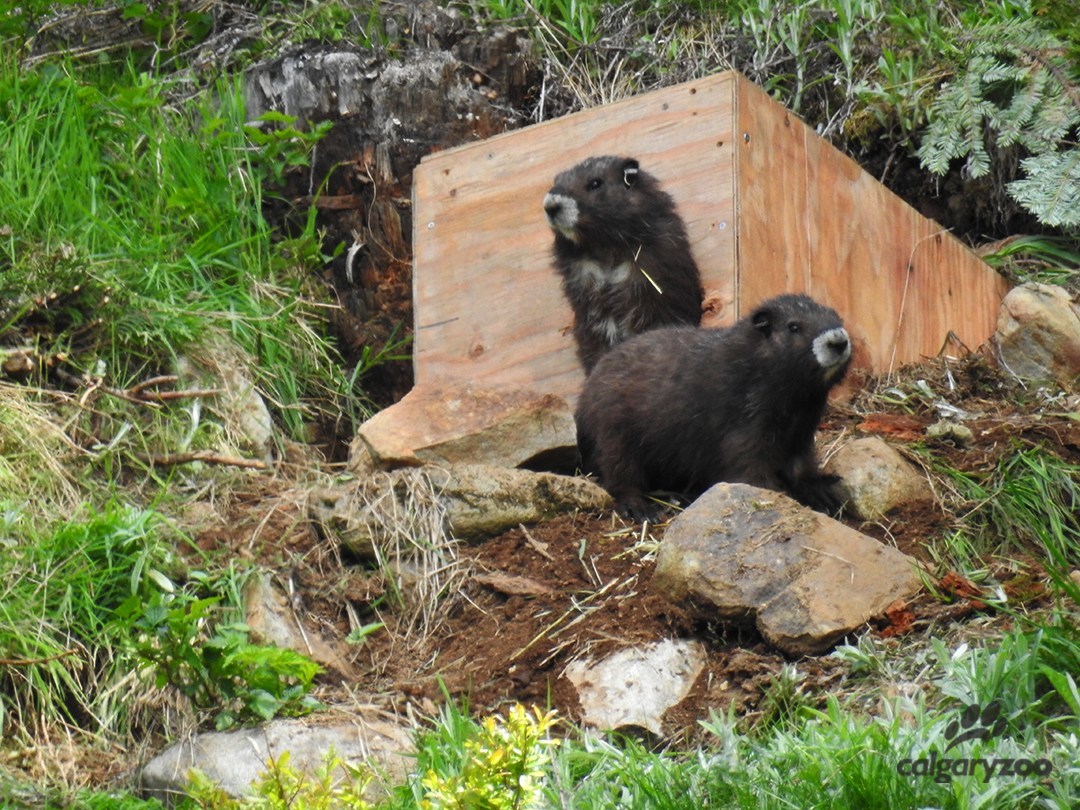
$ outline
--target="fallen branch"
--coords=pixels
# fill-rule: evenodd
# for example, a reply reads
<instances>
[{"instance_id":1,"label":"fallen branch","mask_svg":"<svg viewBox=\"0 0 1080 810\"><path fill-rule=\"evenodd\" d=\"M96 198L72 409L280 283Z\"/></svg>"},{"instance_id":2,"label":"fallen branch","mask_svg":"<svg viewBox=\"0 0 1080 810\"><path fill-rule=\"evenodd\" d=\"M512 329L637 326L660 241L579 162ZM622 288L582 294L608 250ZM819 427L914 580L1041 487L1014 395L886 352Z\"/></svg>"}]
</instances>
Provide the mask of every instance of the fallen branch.
<instances>
[{"instance_id":1,"label":"fallen branch","mask_svg":"<svg viewBox=\"0 0 1080 810\"><path fill-rule=\"evenodd\" d=\"M152 391L135 394L135 401L151 404L159 402L190 398L212 397L224 393L224 389L187 389L179 391L168 391L160 392ZM119 393L109 389L104 389L118 396ZM131 394L130 390L124 393Z\"/></svg>"},{"instance_id":2,"label":"fallen branch","mask_svg":"<svg viewBox=\"0 0 1080 810\"><path fill-rule=\"evenodd\" d=\"M209 451L195 451L184 453L169 454L154 456L140 456L140 460L157 467L168 467L197 462L254 469L268 469L269 465L264 461L239 457L222 455Z\"/></svg>"},{"instance_id":3,"label":"fallen branch","mask_svg":"<svg viewBox=\"0 0 1080 810\"><path fill-rule=\"evenodd\" d=\"M159 375L134 385L128 389L128 393L134 396L141 394L146 388L166 384L175 384L178 380L177 375Z\"/></svg>"},{"instance_id":4,"label":"fallen branch","mask_svg":"<svg viewBox=\"0 0 1080 810\"><path fill-rule=\"evenodd\" d=\"M152 386L175 383L179 379L174 375L160 375L136 384L127 389L122 389L106 386L86 375L78 376L63 369L56 369L55 373L59 378L72 385L87 387L87 391L100 390L110 395L126 401L156 407L163 402L182 399L211 397L224 393L224 389L188 389L177 391L151 391L146 389Z\"/></svg>"}]
</instances>

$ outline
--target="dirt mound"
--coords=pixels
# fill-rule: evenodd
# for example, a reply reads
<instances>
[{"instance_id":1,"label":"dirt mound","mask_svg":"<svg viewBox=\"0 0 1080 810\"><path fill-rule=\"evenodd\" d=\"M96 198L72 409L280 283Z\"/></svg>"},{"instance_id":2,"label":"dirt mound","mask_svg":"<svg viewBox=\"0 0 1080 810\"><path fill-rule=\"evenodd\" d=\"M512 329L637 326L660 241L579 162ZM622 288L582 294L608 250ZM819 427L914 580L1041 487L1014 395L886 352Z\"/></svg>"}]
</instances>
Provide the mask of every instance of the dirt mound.
<instances>
[{"instance_id":1,"label":"dirt mound","mask_svg":"<svg viewBox=\"0 0 1080 810\"><path fill-rule=\"evenodd\" d=\"M255 554L261 563L290 581L309 622L340 639L349 631L349 613L365 622L379 618L386 626L349 651L360 674L359 680L340 685L325 675L318 696L328 703L358 695L404 712L405 701L432 712L447 693L481 715L514 701L557 708L562 715L578 719L576 696L562 672L570 660L667 638L701 637L708 646L709 666L689 697L667 715L665 729L672 737L691 734L706 705L719 710L753 701L784 661L749 629L702 627L651 587L656 536L614 516L567 515L542 524L514 529L478 545L459 549L460 562L470 569L463 588L448 599L442 621L422 632L405 628L385 599L388 589L381 575L327 547L310 526L298 521L297 504L270 489L261 494L251 491L233 500L224 523L197 535L201 547L232 545L240 555ZM825 675L836 669L826 661L811 668Z\"/></svg>"},{"instance_id":2,"label":"dirt mound","mask_svg":"<svg viewBox=\"0 0 1080 810\"><path fill-rule=\"evenodd\" d=\"M580 719L575 693L562 673L569 662L667 638L695 638L705 643L708 663L688 697L665 716L664 732L669 738L688 740L697 736L697 720L734 705L739 714L754 717L766 688L786 661L748 627L696 621L652 587L654 556L664 528L628 524L611 513L566 515L545 523L519 527L477 545L457 547L462 586L444 598L440 618L424 627L409 627L393 600L394 585L368 561L350 559L306 520L303 492L273 479L251 475L248 491L234 494L196 536L198 545L256 560L275 575L308 623L338 643L360 675L348 684L324 674L318 696L328 703L362 699L405 713L407 704L429 714L449 695L480 715L513 701L553 707L573 720ZM1038 407L978 357L959 363L930 362L904 371L891 381L866 381L847 403L833 404L818 442L825 450L860 434L877 433L898 443L919 441L940 461L966 473L985 474L1023 447L1040 446L1068 461L1080 464L1080 427L1062 408ZM870 631L888 638L939 627L987 610L979 588L948 571L939 571L938 596L927 592L878 621ZM953 530L957 518L937 504L915 503L899 507L872 524L848 520L849 525L934 566L927 544ZM823 655L797 661L808 694L837 693L845 668L835 659ZM1022 570L995 572L1005 591L1030 606L1046 597L1037 583L1042 573L1034 554ZM963 410L973 438L967 443L926 439L925 428L937 420L943 407ZM386 625L352 648L341 640L356 626L378 621ZM934 476L940 494L948 496L946 479ZM926 454L909 453L925 465Z\"/></svg>"}]
</instances>

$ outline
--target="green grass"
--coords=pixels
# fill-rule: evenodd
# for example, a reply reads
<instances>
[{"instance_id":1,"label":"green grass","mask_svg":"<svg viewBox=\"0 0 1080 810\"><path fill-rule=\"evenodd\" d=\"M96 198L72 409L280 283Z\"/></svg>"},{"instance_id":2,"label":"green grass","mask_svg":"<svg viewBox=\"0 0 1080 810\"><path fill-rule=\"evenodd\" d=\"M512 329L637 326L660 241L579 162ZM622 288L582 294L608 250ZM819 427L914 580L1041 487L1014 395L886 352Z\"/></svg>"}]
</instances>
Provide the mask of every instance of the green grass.
<instances>
[{"instance_id":1,"label":"green grass","mask_svg":"<svg viewBox=\"0 0 1080 810\"><path fill-rule=\"evenodd\" d=\"M1045 655L1039 636L1007 635L1000 650L937 647L931 655L928 690L916 689L912 698L895 698L879 705L880 714L869 714L832 696L818 709L804 704L785 721L748 728L739 717L715 715L703 726L710 733L706 744L692 751L654 751L631 739L568 733L538 782L546 794L535 806L573 808L699 808L704 807L783 808L1046 807L1067 808L1080 783L1075 735L1080 727L1075 707L1052 715L1047 707L1061 708L1037 697ZM388 802L388 807L502 807L499 802L425 804L431 797L421 776L465 772L475 740L484 738L486 725L469 719L463 710L445 708L434 729L419 738L418 764L409 782ZM1052 770L1050 778L985 777L977 765L969 773L938 778L911 773L912 761L930 757L1047 760ZM970 701L1003 700L1007 727L996 738L964 744L946 753L950 725ZM1010 678L1019 679L1010 691Z\"/></svg>"},{"instance_id":2,"label":"green grass","mask_svg":"<svg viewBox=\"0 0 1080 810\"><path fill-rule=\"evenodd\" d=\"M0 262L3 272L0 331L33 331L39 354L65 356L67 367L96 374L120 389L143 377L169 370L177 354L199 351L206 334L226 334L255 359L256 382L292 436L301 437L307 420L349 394L349 382L338 367L315 300L311 271L322 263L313 224L296 240L277 242L261 213L263 179L286 159L302 164L304 141L292 156L278 148L266 158L246 134L239 81L227 80L195 101L173 102L168 83L134 71L48 65L27 73L4 60L0 65Z\"/></svg>"},{"instance_id":3,"label":"green grass","mask_svg":"<svg viewBox=\"0 0 1080 810\"><path fill-rule=\"evenodd\" d=\"M537 807L670 809L712 807L763 808L916 808L1030 807L1069 808L1080 786L1080 698L1075 681L1079 636L1075 624L1054 621L1034 631L1013 629L992 645L948 644L936 638L913 638L900 654L892 643L867 638L857 647L841 647L836 654L851 665L851 675L838 696L803 695L792 701L802 678L793 667L779 679L763 700L785 709L755 723L735 714L714 714L703 726L708 733L703 745L690 750L651 750L633 739L580 733L560 723L555 727L565 736L534 783L544 791ZM466 709L447 704L432 729L418 735L417 763L407 783L397 788L385 807L508 807L513 791L476 803L432 802L431 787L486 763L469 761L488 750L477 742L490 736L491 720L473 720ZM1044 760L1050 775L986 776L982 765L961 764L945 775L913 773L917 760ZM967 705L985 707L997 700L1006 725L988 739L963 742L946 751ZM873 681L872 691L858 688L861 680ZM881 698L886 687L894 696Z\"/></svg>"},{"instance_id":4,"label":"green grass","mask_svg":"<svg viewBox=\"0 0 1080 810\"><path fill-rule=\"evenodd\" d=\"M130 624L121 617L127 602L169 584L164 572L171 564L173 538L156 516L144 511L117 507L60 525L53 531L35 532L33 511L10 510L4 534L4 549L0 565L0 660L0 728L8 741L26 734L46 738L59 727L89 728L102 733L119 733L130 724L131 694L139 691L136 662L130 651Z\"/></svg>"},{"instance_id":5,"label":"green grass","mask_svg":"<svg viewBox=\"0 0 1080 810\"><path fill-rule=\"evenodd\" d=\"M1013 277L1019 282L1037 282L1059 284L1075 283L1080 275L1080 241L1063 237L1045 236L1019 236L1004 240L981 254L981 258L992 266Z\"/></svg>"},{"instance_id":6,"label":"green grass","mask_svg":"<svg viewBox=\"0 0 1080 810\"><path fill-rule=\"evenodd\" d=\"M1014 453L1003 456L994 469L981 474L960 471L943 464L938 464L938 471L947 477L964 503L959 530L945 542L944 553L951 556L961 568L974 567L976 558L987 559L996 556L1034 554L1065 573L1080 565L1080 468L1039 447L1018 443Z\"/></svg>"}]
</instances>

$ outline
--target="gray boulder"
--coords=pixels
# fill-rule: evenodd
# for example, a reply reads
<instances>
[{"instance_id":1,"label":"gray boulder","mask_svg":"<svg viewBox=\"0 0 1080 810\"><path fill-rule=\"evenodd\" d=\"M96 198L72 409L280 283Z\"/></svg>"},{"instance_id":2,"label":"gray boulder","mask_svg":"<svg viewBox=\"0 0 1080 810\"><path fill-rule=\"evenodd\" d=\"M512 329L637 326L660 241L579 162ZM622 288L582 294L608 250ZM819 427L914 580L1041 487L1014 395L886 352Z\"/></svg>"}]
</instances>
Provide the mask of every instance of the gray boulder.
<instances>
[{"instance_id":1,"label":"gray boulder","mask_svg":"<svg viewBox=\"0 0 1080 810\"><path fill-rule=\"evenodd\" d=\"M933 493L927 480L911 463L880 437L873 436L854 440L841 447L826 465L825 471L841 476L849 497L845 510L863 520L874 520L900 504L918 501L933 500Z\"/></svg>"},{"instance_id":2,"label":"gray boulder","mask_svg":"<svg viewBox=\"0 0 1080 810\"><path fill-rule=\"evenodd\" d=\"M244 796L268 766L268 760L289 751L291 767L311 774L324 763L330 750L347 764L369 764L376 776L368 790L373 800L386 793L388 787L402 782L413 762L412 732L398 721L382 715L352 715L301 719L278 719L259 727L197 734L169 747L147 764L140 773L139 782L142 792L167 804L186 790L191 770L197 769L214 781L232 797Z\"/></svg>"},{"instance_id":3,"label":"gray boulder","mask_svg":"<svg viewBox=\"0 0 1080 810\"><path fill-rule=\"evenodd\" d=\"M661 592L711 618L752 622L768 642L790 656L821 653L874 617L883 614L892 603L911 597L921 588L913 559L824 515L811 511L782 494L742 484L720 483L711 488L670 524L662 539L653 585Z\"/></svg>"},{"instance_id":4,"label":"gray boulder","mask_svg":"<svg viewBox=\"0 0 1080 810\"><path fill-rule=\"evenodd\" d=\"M1080 375L1080 303L1064 288L1038 283L1028 283L1012 289L1003 300L994 338L1001 362L1006 369L1019 378L1037 381L1054 381L1063 386L1074 388Z\"/></svg>"}]
</instances>

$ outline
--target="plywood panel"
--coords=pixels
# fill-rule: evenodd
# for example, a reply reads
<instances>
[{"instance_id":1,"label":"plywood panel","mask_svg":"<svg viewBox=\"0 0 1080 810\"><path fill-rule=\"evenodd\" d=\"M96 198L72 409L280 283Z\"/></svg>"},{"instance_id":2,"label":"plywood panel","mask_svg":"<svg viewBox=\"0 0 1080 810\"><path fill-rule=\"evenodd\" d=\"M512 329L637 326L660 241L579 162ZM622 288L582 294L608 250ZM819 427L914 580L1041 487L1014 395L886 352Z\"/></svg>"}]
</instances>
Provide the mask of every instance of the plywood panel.
<instances>
[{"instance_id":1,"label":"plywood panel","mask_svg":"<svg viewBox=\"0 0 1080 810\"><path fill-rule=\"evenodd\" d=\"M732 139L734 74L726 73L510 133L426 158L414 174L414 247L415 366L417 385L443 378L536 388L575 399L582 379L569 330L572 318L550 260L551 236L541 202L556 173L593 154L635 155L674 198L688 228L692 248L702 271L712 323L732 319L735 296L734 144Z\"/></svg>"},{"instance_id":2,"label":"plywood panel","mask_svg":"<svg viewBox=\"0 0 1080 810\"><path fill-rule=\"evenodd\" d=\"M900 306L917 214L897 199L870 176L799 122L798 127L806 135L808 176L806 207L813 213L808 231L811 271L809 292L834 307L844 318L852 337L856 364L882 370L895 341L897 312Z\"/></svg>"},{"instance_id":3,"label":"plywood panel","mask_svg":"<svg viewBox=\"0 0 1080 810\"><path fill-rule=\"evenodd\" d=\"M746 79L737 80L737 128L736 209L738 221L739 309L744 312L762 299L785 291L806 292L835 308L843 317L854 339L856 364L884 373L899 364L935 355L951 330L972 348L985 341L993 332L1000 301L1008 288L1005 281L935 222L926 219Z\"/></svg>"},{"instance_id":4,"label":"plywood panel","mask_svg":"<svg viewBox=\"0 0 1080 810\"><path fill-rule=\"evenodd\" d=\"M736 208L738 243L738 316L744 315L760 301L783 292L808 292L810 283L809 229L812 212L806 210L808 173L805 140L797 119L750 82L739 76L737 80L736 167Z\"/></svg>"},{"instance_id":5,"label":"plywood panel","mask_svg":"<svg viewBox=\"0 0 1080 810\"><path fill-rule=\"evenodd\" d=\"M974 350L995 331L1001 300L1008 291L1008 283L978 259L962 244L943 231L936 222L920 217L910 258L907 292L897 315L898 329L896 350L885 370L892 370L899 364L937 355L952 334L968 347ZM979 273L969 269L975 262L986 271Z\"/></svg>"},{"instance_id":6,"label":"plywood panel","mask_svg":"<svg viewBox=\"0 0 1080 810\"><path fill-rule=\"evenodd\" d=\"M541 204L555 174L594 154L635 155L675 199L686 224L707 292L706 326L728 324L763 299L787 291L806 291L836 308L848 324L856 344L856 363L879 372L936 353L951 330L973 348L992 334L1005 282L956 240L917 213L745 78L729 72L524 129L426 158L414 174L414 359L418 386L443 378L500 386L523 386L576 399L582 377L569 331L572 319L550 260L551 234Z\"/></svg>"}]
</instances>

